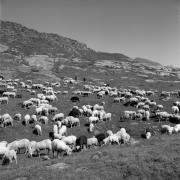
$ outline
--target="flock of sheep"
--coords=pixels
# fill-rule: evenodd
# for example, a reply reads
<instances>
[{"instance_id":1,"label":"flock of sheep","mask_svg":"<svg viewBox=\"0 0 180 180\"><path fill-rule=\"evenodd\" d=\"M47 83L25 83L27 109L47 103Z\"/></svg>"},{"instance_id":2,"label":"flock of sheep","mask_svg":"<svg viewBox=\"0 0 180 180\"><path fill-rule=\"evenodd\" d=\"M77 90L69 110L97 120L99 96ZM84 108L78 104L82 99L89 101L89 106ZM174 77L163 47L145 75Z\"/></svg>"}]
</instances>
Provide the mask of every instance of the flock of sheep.
<instances>
[{"instance_id":1,"label":"flock of sheep","mask_svg":"<svg viewBox=\"0 0 180 180\"><path fill-rule=\"evenodd\" d=\"M49 139L45 139L41 141L35 141L27 139L27 138L15 140L9 143L5 140L0 142L0 154L2 157L2 161L9 160L11 163L14 158L17 164L17 154L20 153L21 149L25 149L25 154L32 158L36 153L39 157L42 150L47 150L47 154L52 153L54 158L56 153L58 158L61 153L69 155L85 148L110 144L129 144L137 142L127 133L125 128L120 128L115 134L109 129L106 133L100 132L96 133L96 127L98 123L105 122L112 122L113 120L111 112L105 112L105 101L103 101L104 96L108 96L113 98L113 103L121 103L126 107L130 106L136 110L126 110L121 113L120 119L129 120L150 121L152 117L158 119L159 122L162 121L174 120L178 123L173 127L164 123L161 127L161 131L169 134L180 132L180 114L179 116L180 105L180 101L175 101L172 106L172 112L167 112L163 110L163 105L157 103L153 100L151 98L157 95L161 97L166 98L173 96L177 98L180 96L180 92L176 91L168 92L165 91L161 92L151 90L147 91L143 90L119 89L115 87L110 87L108 84L98 85L87 84L83 85L83 90L75 90L71 92L75 100L79 101L78 96L90 96L94 93L98 99L102 100L101 103L92 105L86 104L81 107L75 106L70 110L69 115L65 117L64 112L59 112L58 108L53 106L52 103L58 101L58 96L65 95L69 93L68 91L60 91L61 86L68 87L69 84L74 85L82 83L70 78L66 78L61 82L57 82L53 83L47 82L43 84L34 84L31 79L24 82L22 82L18 79L1 80L0 83L0 95L0 107L5 104L8 105L11 101L12 98L22 98L21 91L22 89L29 93L32 97L23 101L20 106L30 112L24 115L18 112L13 115L6 113L0 115L0 124L1 128L7 128L14 125L14 122L20 122L26 126L33 123L33 132L38 136L42 136L43 129L42 124L51 126L52 130L49 134ZM78 137L74 135L68 135L67 130L69 128L73 128L80 127L80 118L83 118L87 119L89 133L94 133L94 135L88 139L86 135L81 135ZM146 129L145 134L145 138L147 139L151 138L152 133L150 129Z\"/></svg>"}]
</instances>

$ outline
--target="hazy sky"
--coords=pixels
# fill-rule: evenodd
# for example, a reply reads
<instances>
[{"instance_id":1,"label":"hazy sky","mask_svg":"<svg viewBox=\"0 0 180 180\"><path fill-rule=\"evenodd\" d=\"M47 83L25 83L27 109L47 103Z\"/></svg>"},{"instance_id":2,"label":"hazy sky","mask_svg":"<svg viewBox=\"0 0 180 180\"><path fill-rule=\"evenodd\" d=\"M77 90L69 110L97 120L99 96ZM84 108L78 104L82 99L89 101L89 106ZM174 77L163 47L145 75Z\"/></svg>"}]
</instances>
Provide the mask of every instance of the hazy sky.
<instances>
[{"instance_id":1,"label":"hazy sky","mask_svg":"<svg viewBox=\"0 0 180 180\"><path fill-rule=\"evenodd\" d=\"M124 54L133 58L138 57L144 57L161 63L167 65L172 64L180 67L180 0L0 0L2 10L0 17L4 20L14 21L43 32L53 32L68 37L72 38L85 43L91 48L101 51L125 53Z\"/></svg>"}]
</instances>

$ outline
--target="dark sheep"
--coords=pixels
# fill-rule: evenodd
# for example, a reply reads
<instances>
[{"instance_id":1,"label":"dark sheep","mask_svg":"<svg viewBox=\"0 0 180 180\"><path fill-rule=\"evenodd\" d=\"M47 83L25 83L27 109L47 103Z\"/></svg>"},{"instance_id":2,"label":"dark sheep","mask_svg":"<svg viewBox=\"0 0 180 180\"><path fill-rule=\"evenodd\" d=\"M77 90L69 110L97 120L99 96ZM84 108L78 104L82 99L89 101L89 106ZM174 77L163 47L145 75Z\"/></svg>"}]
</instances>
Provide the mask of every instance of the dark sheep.
<instances>
[{"instance_id":1,"label":"dark sheep","mask_svg":"<svg viewBox=\"0 0 180 180\"><path fill-rule=\"evenodd\" d=\"M80 101L79 97L75 96L73 96L73 98L72 96L70 100L73 102L79 102Z\"/></svg>"},{"instance_id":2,"label":"dark sheep","mask_svg":"<svg viewBox=\"0 0 180 180\"><path fill-rule=\"evenodd\" d=\"M99 144L101 145L103 141L106 137L107 136L103 133L101 133L95 136L97 139Z\"/></svg>"},{"instance_id":3,"label":"dark sheep","mask_svg":"<svg viewBox=\"0 0 180 180\"><path fill-rule=\"evenodd\" d=\"M84 145L87 149L87 137L84 135L82 135L78 137L76 141L76 146L79 146L80 148L81 151L84 147Z\"/></svg>"}]
</instances>

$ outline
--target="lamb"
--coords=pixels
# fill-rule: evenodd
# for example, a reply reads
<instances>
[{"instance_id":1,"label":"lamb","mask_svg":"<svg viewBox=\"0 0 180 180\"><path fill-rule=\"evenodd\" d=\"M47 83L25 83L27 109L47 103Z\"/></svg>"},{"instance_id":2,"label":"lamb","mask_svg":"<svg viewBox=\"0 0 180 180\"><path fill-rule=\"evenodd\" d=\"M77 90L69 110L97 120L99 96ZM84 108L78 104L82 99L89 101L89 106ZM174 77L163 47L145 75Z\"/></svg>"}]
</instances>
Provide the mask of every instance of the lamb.
<instances>
[{"instance_id":1,"label":"lamb","mask_svg":"<svg viewBox=\"0 0 180 180\"><path fill-rule=\"evenodd\" d=\"M17 165L17 155L15 150L9 150L8 148L7 152L6 150L2 159L3 163L4 162L6 158L7 159L11 162L9 163L12 163L12 161L14 158Z\"/></svg>"},{"instance_id":2,"label":"lamb","mask_svg":"<svg viewBox=\"0 0 180 180\"><path fill-rule=\"evenodd\" d=\"M64 141L58 139L54 139L52 142L52 146L53 158L55 154L56 151L57 153L57 157L59 157L59 153L61 153L65 151L67 154L67 155L71 155L72 151L72 149L67 145L66 145Z\"/></svg>"}]
</instances>

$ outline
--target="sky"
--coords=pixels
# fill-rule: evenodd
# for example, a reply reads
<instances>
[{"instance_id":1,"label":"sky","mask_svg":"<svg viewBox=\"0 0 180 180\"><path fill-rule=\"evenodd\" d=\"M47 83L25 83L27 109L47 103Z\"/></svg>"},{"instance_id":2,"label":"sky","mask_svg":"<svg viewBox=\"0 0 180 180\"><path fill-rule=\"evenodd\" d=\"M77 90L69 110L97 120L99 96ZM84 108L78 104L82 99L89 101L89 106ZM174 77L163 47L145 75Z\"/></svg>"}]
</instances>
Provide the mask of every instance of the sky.
<instances>
[{"instance_id":1,"label":"sky","mask_svg":"<svg viewBox=\"0 0 180 180\"><path fill-rule=\"evenodd\" d=\"M89 47L99 51L122 53L132 58L139 57L145 58L159 62L164 65L171 65L180 67L180 0L0 0L0 18L4 20L12 21L20 23L30 28L43 32L57 33L57 34L71 38L87 44Z\"/></svg>"}]
</instances>

